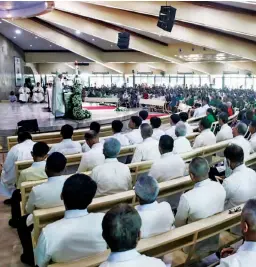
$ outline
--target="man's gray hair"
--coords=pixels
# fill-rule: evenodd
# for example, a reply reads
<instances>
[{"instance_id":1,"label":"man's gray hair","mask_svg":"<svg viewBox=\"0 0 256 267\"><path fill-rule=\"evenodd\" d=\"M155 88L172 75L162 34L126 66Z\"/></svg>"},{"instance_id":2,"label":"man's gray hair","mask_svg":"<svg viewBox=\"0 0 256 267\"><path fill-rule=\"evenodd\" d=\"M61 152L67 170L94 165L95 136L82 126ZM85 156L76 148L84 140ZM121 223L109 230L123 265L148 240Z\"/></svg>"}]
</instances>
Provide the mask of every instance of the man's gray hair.
<instances>
[{"instance_id":1,"label":"man's gray hair","mask_svg":"<svg viewBox=\"0 0 256 267\"><path fill-rule=\"evenodd\" d=\"M156 200L159 193L159 187L158 183L153 177L145 175L143 175L137 179L135 186L135 192L138 197L146 203L152 203Z\"/></svg>"},{"instance_id":2,"label":"man's gray hair","mask_svg":"<svg viewBox=\"0 0 256 267\"><path fill-rule=\"evenodd\" d=\"M104 154L106 158L116 158L120 152L121 146L120 142L115 138L109 138L105 140L103 148L103 154Z\"/></svg>"},{"instance_id":3,"label":"man's gray hair","mask_svg":"<svg viewBox=\"0 0 256 267\"><path fill-rule=\"evenodd\" d=\"M175 129L175 135L178 137L182 136L186 136L187 131L187 127L186 127L185 123L180 121L180 122L177 123Z\"/></svg>"},{"instance_id":4,"label":"man's gray hair","mask_svg":"<svg viewBox=\"0 0 256 267\"><path fill-rule=\"evenodd\" d=\"M237 124L236 127L239 134L240 135L244 136L246 134L248 127L245 123L240 122L240 123Z\"/></svg>"},{"instance_id":5,"label":"man's gray hair","mask_svg":"<svg viewBox=\"0 0 256 267\"><path fill-rule=\"evenodd\" d=\"M255 198L253 199L249 199L246 203L242 211L242 218L249 226L249 230L255 232L256 230L256 200Z\"/></svg>"},{"instance_id":6,"label":"man's gray hair","mask_svg":"<svg viewBox=\"0 0 256 267\"><path fill-rule=\"evenodd\" d=\"M190 162L189 167L189 172L193 174L196 179L200 181L200 180L204 180L204 179L208 178L208 174L210 169L209 166L208 161L204 158L200 157L196 157Z\"/></svg>"},{"instance_id":7,"label":"man's gray hair","mask_svg":"<svg viewBox=\"0 0 256 267\"><path fill-rule=\"evenodd\" d=\"M143 123L141 126L141 135L143 139L145 139L152 136L153 132L153 130L151 126L147 123Z\"/></svg>"}]
</instances>

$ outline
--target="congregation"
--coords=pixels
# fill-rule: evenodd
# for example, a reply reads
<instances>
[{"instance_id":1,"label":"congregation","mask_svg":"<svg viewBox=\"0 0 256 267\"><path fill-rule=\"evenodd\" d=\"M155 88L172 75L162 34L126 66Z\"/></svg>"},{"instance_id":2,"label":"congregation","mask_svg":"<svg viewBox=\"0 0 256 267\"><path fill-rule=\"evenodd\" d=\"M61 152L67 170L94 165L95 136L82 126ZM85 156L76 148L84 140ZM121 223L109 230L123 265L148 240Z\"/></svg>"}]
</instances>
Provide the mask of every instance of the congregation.
<instances>
[{"instance_id":1,"label":"congregation","mask_svg":"<svg viewBox=\"0 0 256 267\"><path fill-rule=\"evenodd\" d=\"M154 116L147 120L149 113L145 110L141 110L138 116L131 116L129 123L130 132L122 133L123 123L115 119L111 125L113 135L105 138L98 138L102 127L99 123L93 121L84 136L85 140L84 144L72 140L73 130L72 125L64 125L61 129L62 142L51 145L33 141L31 134L20 129L18 135L18 144L12 147L8 153L2 169L1 180L2 185L9 194L10 199L5 200L5 204L11 205L11 218L8 224L17 230L23 250L20 260L32 266L44 267L53 262L69 262L105 251L108 247L112 250L107 261L100 266L171 266L172 262L167 256L157 259L141 255L135 248L139 240L160 234L209 217L247 202L243 209L241 229L237 227L231 231L244 238L244 242L236 252L224 250L221 255L231 255L220 260L220 267L233 266L233 262L240 260L240 266L251 266L255 257L253 253L255 245L255 210L256 172L243 163L251 153L256 152L256 122L251 115L251 110L244 110L239 113L240 120L235 119L231 128L228 123L229 119L228 106L224 101L213 111L209 103L209 98L205 97L202 101L202 106L191 109L191 114L184 112L170 114L170 126L163 128L161 118ZM106 213L93 213L87 210L93 199L125 192L134 189L138 203L134 208L126 204L120 204L112 208ZM34 224L33 213L36 209L46 209L65 205L65 217L44 227L35 248L31 239ZM195 157L187 164L181 155L195 149L210 146L227 140L231 141L221 154L224 159L223 164L212 165L213 156ZM158 200L161 183L172 180L189 174L194 186L188 191ZM199 255L208 252L217 252L219 245L219 234L196 244L195 253ZM34 186L29 194L26 206L26 215L22 214L20 207L22 182L39 181L43 183ZM126 164L153 161L148 172L137 176L137 181L133 181L131 170ZM81 160L75 174L66 176L67 155L82 153ZM16 178L15 162L32 158L34 162L30 167L24 170ZM133 155L118 157L121 147L136 146ZM194 114L201 119L197 125L188 124L187 119ZM186 137L195 131L200 131L192 144ZM220 128L213 132L212 125L217 121Z\"/></svg>"}]
</instances>

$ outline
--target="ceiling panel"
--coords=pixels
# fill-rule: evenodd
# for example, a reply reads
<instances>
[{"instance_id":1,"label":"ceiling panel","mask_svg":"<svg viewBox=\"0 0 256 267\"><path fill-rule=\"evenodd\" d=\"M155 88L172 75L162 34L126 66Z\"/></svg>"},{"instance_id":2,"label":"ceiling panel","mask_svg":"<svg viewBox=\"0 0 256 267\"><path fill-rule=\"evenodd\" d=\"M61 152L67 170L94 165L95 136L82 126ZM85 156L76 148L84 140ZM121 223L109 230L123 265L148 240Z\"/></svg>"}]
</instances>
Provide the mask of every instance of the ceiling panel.
<instances>
[{"instance_id":1,"label":"ceiling panel","mask_svg":"<svg viewBox=\"0 0 256 267\"><path fill-rule=\"evenodd\" d=\"M24 50L30 50L28 51L39 50L47 50L45 51L54 50L59 50L64 51L65 49L48 41L37 36L29 32L22 29L20 29L13 25L3 20L0 20L0 34L4 35L6 38L10 40L18 46ZM16 32L18 29L20 32L18 35Z\"/></svg>"}]
</instances>

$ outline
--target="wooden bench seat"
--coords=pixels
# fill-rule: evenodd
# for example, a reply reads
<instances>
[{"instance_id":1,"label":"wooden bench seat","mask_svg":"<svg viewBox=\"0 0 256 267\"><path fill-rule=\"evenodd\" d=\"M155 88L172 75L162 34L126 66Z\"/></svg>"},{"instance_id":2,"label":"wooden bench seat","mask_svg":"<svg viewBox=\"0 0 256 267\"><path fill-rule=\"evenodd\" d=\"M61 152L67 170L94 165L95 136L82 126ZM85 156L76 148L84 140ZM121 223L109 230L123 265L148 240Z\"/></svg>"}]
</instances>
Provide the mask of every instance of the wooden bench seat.
<instances>
[{"instance_id":1,"label":"wooden bench seat","mask_svg":"<svg viewBox=\"0 0 256 267\"><path fill-rule=\"evenodd\" d=\"M235 226L240 224L241 212L229 214L229 211L225 211L218 214L172 230L162 234L152 237L140 240L137 246L139 252L152 257L160 257L173 252L180 251L185 247L189 247L189 252L183 260L183 262L175 263L175 257L174 260L174 266L180 265L185 266L189 263L194 254L195 246L200 241L207 239ZM106 250L105 252L101 253L79 260L67 263L56 263L48 265L50 267L94 267L98 266L103 262L107 260L110 251ZM234 241L234 242L240 239L238 236ZM243 205L240 206L242 209Z\"/></svg>"}]
</instances>

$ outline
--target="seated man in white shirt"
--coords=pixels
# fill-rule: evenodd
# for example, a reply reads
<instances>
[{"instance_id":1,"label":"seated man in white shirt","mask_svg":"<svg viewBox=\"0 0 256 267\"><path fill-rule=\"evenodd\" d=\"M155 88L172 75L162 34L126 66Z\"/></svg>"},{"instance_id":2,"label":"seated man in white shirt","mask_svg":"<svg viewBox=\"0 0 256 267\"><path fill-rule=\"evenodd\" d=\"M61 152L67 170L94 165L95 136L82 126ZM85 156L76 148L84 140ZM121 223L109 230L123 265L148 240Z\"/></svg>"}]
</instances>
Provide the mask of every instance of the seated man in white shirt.
<instances>
[{"instance_id":1,"label":"seated man in white shirt","mask_svg":"<svg viewBox=\"0 0 256 267\"><path fill-rule=\"evenodd\" d=\"M173 114L170 116L170 120L171 128L169 128L166 132L166 134L170 136L174 139L176 139L175 131L176 125L180 120L180 118L178 114Z\"/></svg>"},{"instance_id":2,"label":"seated man in white shirt","mask_svg":"<svg viewBox=\"0 0 256 267\"><path fill-rule=\"evenodd\" d=\"M34 161L31 167L28 168L21 171L18 179L16 183L17 189L13 192L11 200L11 207L12 219L9 220L9 225L14 228L16 228L18 220L21 216L20 203L21 199L20 188L22 182L39 180L43 179L47 179L47 176L45 172L45 168L46 162L45 160L49 151L49 148L47 144L43 142L37 142L33 147L33 149L31 153Z\"/></svg>"},{"instance_id":3,"label":"seated man in white shirt","mask_svg":"<svg viewBox=\"0 0 256 267\"><path fill-rule=\"evenodd\" d=\"M169 203L165 202L158 203L157 199L159 191L159 187L157 181L153 177L144 175L137 179L135 186L135 192L140 204L134 208L138 211L142 221L141 234L141 238L146 238L163 233L169 231L172 227L174 223L174 216L171 207Z\"/></svg>"},{"instance_id":4,"label":"seated man in white shirt","mask_svg":"<svg viewBox=\"0 0 256 267\"><path fill-rule=\"evenodd\" d=\"M122 148L123 147L131 145L130 144L128 139L125 135L121 133L123 128L123 124L122 121L118 120L114 120L113 122L112 120L112 126L113 138L117 139L120 143Z\"/></svg>"},{"instance_id":5,"label":"seated man in white shirt","mask_svg":"<svg viewBox=\"0 0 256 267\"><path fill-rule=\"evenodd\" d=\"M91 122L89 129L90 130L95 132L99 135L101 127L101 125L97 122L93 121L95 122ZM85 142L82 147L82 152L87 152L91 149L88 145L87 142Z\"/></svg>"},{"instance_id":6,"label":"seated man in white shirt","mask_svg":"<svg viewBox=\"0 0 256 267\"><path fill-rule=\"evenodd\" d=\"M162 182L170 180L184 175L186 166L185 167L185 163L183 160L180 155L176 154L173 153L173 149L174 143L173 138L167 135L165 135L160 138L159 145L159 149L161 156L161 158L157 160L153 163L149 172L149 176L151 176L157 180L158 182Z\"/></svg>"},{"instance_id":7,"label":"seated man in white shirt","mask_svg":"<svg viewBox=\"0 0 256 267\"><path fill-rule=\"evenodd\" d=\"M244 239L244 243L240 246L236 252L231 248L223 249L222 254L221 252L223 258L221 259L220 264L216 267L250 267L255 266L256 258L256 199L250 199L245 205L242 211L241 220L241 230Z\"/></svg>"},{"instance_id":8,"label":"seated man in white shirt","mask_svg":"<svg viewBox=\"0 0 256 267\"><path fill-rule=\"evenodd\" d=\"M98 134L94 131L93 132L92 130L85 133L85 139L90 149L88 152L83 153L79 167L77 172L84 172L92 170L95 167L104 163L105 159L105 157L103 154L103 144L99 142L99 138Z\"/></svg>"},{"instance_id":9,"label":"seated man in white shirt","mask_svg":"<svg viewBox=\"0 0 256 267\"><path fill-rule=\"evenodd\" d=\"M191 112L192 111L193 111L193 117L199 117L198 113L199 114L200 107L201 109L201 104L199 103L195 103L194 105L195 109L193 110L190 110L190 114Z\"/></svg>"},{"instance_id":10,"label":"seated man in white shirt","mask_svg":"<svg viewBox=\"0 0 256 267\"><path fill-rule=\"evenodd\" d=\"M32 141L32 137L30 133L26 132L22 132L22 130L19 130L18 137L18 144L12 147L8 153L4 163L1 175L1 185L2 189L7 196L10 197L15 189L16 178L15 166L15 162L18 161L33 159L32 158L31 152L35 143ZM10 200L8 199L4 201L4 203L9 205L10 204Z\"/></svg>"},{"instance_id":11,"label":"seated man in white shirt","mask_svg":"<svg viewBox=\"0 0 256 267\"><path fill-rule=\"evenodd\" d=\"M195 157L191 162L189 166L189 174L193 182L195 182L194 188L182 194L177 211L175 219L175 226L178 227L212 216L224 210L224 205L226 196L226 192L220 183L212 181L208 178L209 165L206 159L199 157ZM200 254L202 252L216 251L218 248L218 236L214 237L201 242L196 246L195 252Z\"/></svg>"},{"instance_id":12,"label":"seated man in white shirt","mask_svg":"<svg viewBox=\"0 0 256 267\"><path fill-rule=\"evenodd\" d=\"M160 137L163 135L165 135L165 132L161 129L160 128L162 122L160 118L158 117L151 117L150 120L150 124L153 130L153 133L152 138L153 138L159 141Z\"/></svg>"},{"instance_id":13,"label":"seated man in white shirt","mask_svg":"<svg viewBox=\"0 0 256 267\"><path fill-rule=\"evenodd\" d=\"M177 123L175 131L175 136L176 134L177 138L174 142L174 147L173 152L177 154L185 153L191 151L192 149L190 142L186 137L187 132L187 128L185 124L181 121Z\"/></svg>"},{"instance_id":14,"label":"seated man in white shirt","mask_svg":"<svg viewBox=\"0 0 256 267\"><path fill-rule=\"evenodd\" d=\"M253 120L249 126L249 130L251 134L250 143L253 151L256 152L256 120Z\"/></svg>"},{"instance_id":15,"label":"seated man in white shirt","mask_svg":"<svg viewBox=\"0 0 256 267\"><path fill-rule=\"evenodd\" d=\"M45 169L48 179L48 181L32 188L32 190L29 195L28 201L26 207L27 215L21 217L18 224L18 232L22 247L23 247L23 253L21 256L21 261L26 264L33 265L34 260L33 249L31 238L31 232L33 229L33 222L31 225L31 219L32 215L29 215L36 209L42 209L61 206L64 204L61 198L61 194L64 183L66 181L66 177L62 175L66 166L67 161L64 155L58 152L53 152L47 159Z\"/></svg>"},{"instance_id":16,"label":"seated man in white shirt","mask_svg":"<svg viewBox=\"0 0 256 267\"><path fill-rule=\"evenodd\" d=\"M140 129L142 138L143 138L143 143L137 145L132 159L132 163L150 160L154 160L160 158L160 153L158 147L158 141L152 138L153 131L152 127L149 124L145 123L141 125Z\"/></svg>"},{"instance_id":17,"label":"seated man in white shirt","mask_svg":"<svg viewBox=\"0 0 256 267\"><path fill-rule=\"evenodd\" d=\"M148 116L148 111L144 110L142 110L139 112L139 116L142 120L142 123L140 124L147 123L149 122L147 120Z\"/></svg>"},{"instance_id":18,"label":"seated man in white shirt","mask_svg":"<svg viewBox=\"0 0 256 267\"><path fill-rule=\"evenodd\" d=\"M102 235L111 251L111 252L106 262L102 263L99 267L146 267L164 267L166 266L161 260L143 255L136 251L136 247L141 235L140 231L142 223L141 219L137 211L133 207L126 204L119 204L107 212L103 219L102 226L103 231Z\"/></svg>"},{"instance_id":19,"label":"seated man in white shirt","mask_svg":"<svg viewBox=\"0 0 256 267\"><path fill-rule=\"evenodd\" d=\"M219 124L221 128L219 132L217 133L216 137L216 141L217 143L223 141L228 140L233 138L232 128L227 124L228 122L228 114L224 112L223 112L219 114Z\"/></svg>"},{"instance_id":20,"label":"seated man in white shirt","mask_svg":"<svg viewBox=\"0 0 256 267\"><path fill-rule=\"evenodd\" d=\"M46 227L42 229L35 251L35 259L37 267L47 267L51 261L58 263L60 263L72 261L87 257L93 254L99 253L106 250L107 246L102 236L102 226L101 226L104 215L104 213L88 213L87 208L91 203L95 195L97 189L97 185L89 176L82 174L75 174L67 179L64 184L61 195L66 209L64 218L46 226Z\"/></svg>"},{"instance_id":21,"label":"seated man in white shirt","mask_svg":"<svg viewBox=\"0 0 256 267\"><path fill-rule=\"evenodd\" d=\"M140 130L141 122L142 124L142 119L140 117L136 116L132 116L130 119L128 126L128 127L133 130L125 135L129 139L130 145L133 145L142 143L143 141Z\"/></svg>"},{"instance_id":22,"label":"seated man in white shirt","mask_svg":"<svg viewBox=\"0 0 256 267\"><path fill-rule=\"evenodd\" d=\"M209 102L209 97L205 97L203 98L202 99L202 107L198 108L194 113L193 117L195 117L206 116L206 112L209 107L210 109Z\"/></svg>"},{"instance_id":23,"label":"seated man in white shirt","mask_svg":"<svg viewBox=\"0 0 256 267\"><path fill-rule=\"evenodd\" d=\"M71 125L65 124L67 125L62 126L60 134L62 136L63 140L59 143L56 144L52 146L51 150L49 151L49 155L53 153L54 152L59 152L65 155L73 154L77 154L82 152L81 144L77 141L73 141L72 139L73 133L73 128Z\"/></svg>"},{"instance_id":24,"label":"seated man in white shirt","mask_svg":"<svg viewBox=\"0 0 256 267\"><path fill-rule=\"evenodd\" d=\"M246 124L241 122L240 121L233 129L233 134L234 138L231 141L231 143L236 144L242 148L244 152L244 159L246 160L253 151L251 145L248 140L244 138L244 136L246 133L248 128Z\"/></svg>"},{"instance_id":25,"label":"seated man in white shirt","mask_svg":"<svg viewBox=\"0 0 256 267\"><path fill-rule=\"evenodd\" d=\"M185 126L186 124L186 128L187 132L186 130L186 135L189 135L193 133L193 129L189 123L187 122L188 118L188 113L186 112L180 112L179 115L181 121L184 122Z\"/></svg>"},{"instance_id":26,"label":"seated man in white shirt","mask_svg":"<svg viewBox=\"0 0 256 267\"><path fill-rule=\"evenodd\" d=\"M121 144L117 139L113 138L108 138L110 139L106 139L103 148L103 153L105 157L105 162L102 164L95 167L92 171L91 176L93 180L97 183L97 189L96 196L99 197L126 191L132 189L132 179L129 167L126 165L118 161L117 158L121 148Z\"/></svg>"},{"instance_id":27,"label":"seated man in white shirt","mask_svg":"<svg viewBox=\"0 0 256 267\"><path fill-rule=\"evenodd\" d=\"M250 168L246 167L244 163L244 154L243 149L239 146L235 144L231 144L225 149L224 154L227 163L227 167L231 169L231 174L229 177L225 178L223 182L223 186L226 191L226 196L225 209L229 209L244 203L251 198L256 198L256 172Z\"/></svg>"}]
</instances>

